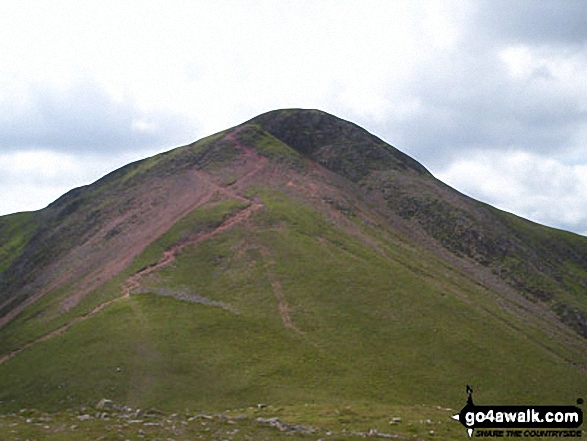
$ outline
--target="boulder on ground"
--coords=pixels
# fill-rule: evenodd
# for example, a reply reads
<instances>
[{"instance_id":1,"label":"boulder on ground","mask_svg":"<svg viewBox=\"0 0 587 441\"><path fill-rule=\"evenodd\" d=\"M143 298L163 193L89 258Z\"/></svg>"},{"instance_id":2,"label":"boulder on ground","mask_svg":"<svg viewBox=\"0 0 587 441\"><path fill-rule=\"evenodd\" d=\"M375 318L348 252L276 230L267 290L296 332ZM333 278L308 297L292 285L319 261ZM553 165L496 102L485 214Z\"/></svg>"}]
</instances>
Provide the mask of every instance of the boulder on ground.
<instances>
[{"instance_id":1,"label":"boulder on ground","mask_svg":"<svg viewBox=\"0 0 587 441\"><path fill-rule=\"evenodd\" d=\"M106 399L104 398L99 401L99 402L96 406L97 409L102 410L110 410L114 408L114 404L112 400Z\"/></svg>"}]
</instances>

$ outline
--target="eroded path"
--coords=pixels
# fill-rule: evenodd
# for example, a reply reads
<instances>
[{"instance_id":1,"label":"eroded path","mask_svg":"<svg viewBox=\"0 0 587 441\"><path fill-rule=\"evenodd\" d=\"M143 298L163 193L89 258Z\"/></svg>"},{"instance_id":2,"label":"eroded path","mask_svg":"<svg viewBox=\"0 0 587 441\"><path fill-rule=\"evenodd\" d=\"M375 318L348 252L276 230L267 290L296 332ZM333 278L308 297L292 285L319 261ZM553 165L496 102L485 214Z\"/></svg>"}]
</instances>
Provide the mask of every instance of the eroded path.
<instances>
[{"instance_id":1,"label":"eroded path","mask_svg":"<svg viewBox=\"0 0 587 441\"><path fill-rule=\"evenodd\" d=\"M70 322L31 342L27 343L21 347L5 355L0 358L0 365L4 364L5 362L27 349L36 344L49 340L62 334L72 326L88 319L94 316L110 305L122 299L122 296L105 302L99 305L87 313L75 318Z\"/></svg>"},{"instance_id":2,"label":"eroded path","mask_svg":"<svg viewBox=\"0 0 587 441\"><path fill-rule=\"evenodd\" d=\"M120 298L128 298L131 292L140 288L142 278L152 273L170 265L175 261L176 257L181 251L187 247L192 246L212 238L229 230L235 226L246 221L255 212L263 208L263 204L256 202L251 202L248 206L237 212L223 221L220 225L211 231L198 233L194 236L172 247L164 252L162 258L154 264L138 272L126 280L122 285L122 290L123 296Z\"/></svg>"},{"instance_id":3,"label":"eroded path","mask_svg":"<svg viewBox=\"0 0 587 441\"><path fill-rule=\"evenodd\" d=\"M184 248L200 243L224 232L245 221L254 213L264 207L261 203L255 202L251 202L248 206L226 219L217 227L211 231L197 234L192 238L165 251L159 261L153 265L138 272L127 279L121 286L122 296L105 302L97 306L90 311L74 319L68 323L33 341L28 343L6 355L0 358L0 365L27 349L36 344L49 340L62 334L75 324L82 322L96 315L107 307L115 303L128 298L133 290L140 288L140 282L143 277L171 264L175 261L176 257Z\"/></svg>"},{"instance_id":4,"label":"eroded path","mask_svg":"<svg viewBox=\"0 0 587 441\"><path fill-rule=\"evenodd\" d=\"M200 176L214 187L216 192L226 197L248 203L246 207L228 217L219 225L211 231L197 233L193 236L165 251L160 259L155 264L136 273L123 282L121 286L121 296L107 301L100 304L90 311L72 320L66 324L33 341L27 343L0 358L0 365L27 349L37 344L49 340L62 334L75 324L82 322L96 315L107 307L117 302L128 299L132 291L140 288L142 278L173 263L179 253L187 247L200 243L225 232L249 219L251 215L263 208L263 204L238 194L234 189L236 185L230 187L218 185L214 178L204 173ZM258 156L249 148L237 144L237 148L241 149L246 161L253 165L237 181L238 185L261 171L268 162L266 158ZM211 197L207 197L204 202L208 201Z\"/></svg>"}]
</instances>

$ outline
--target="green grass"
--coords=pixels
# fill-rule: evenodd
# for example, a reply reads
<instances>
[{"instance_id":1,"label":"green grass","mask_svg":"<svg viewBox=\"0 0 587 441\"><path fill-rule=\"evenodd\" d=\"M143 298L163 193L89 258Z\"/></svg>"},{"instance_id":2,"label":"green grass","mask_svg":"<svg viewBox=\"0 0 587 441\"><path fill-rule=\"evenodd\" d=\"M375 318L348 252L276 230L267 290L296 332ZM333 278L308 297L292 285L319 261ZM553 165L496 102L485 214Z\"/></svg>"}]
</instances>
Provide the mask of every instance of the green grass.
<instances>
[{"instance_id":1,"label":"green grass","mask_svg":"<svg viewBox=\"0 0 587 441\"><path fill-rule=\"evenodd\" d=\"M133 273L156 263L161 256L163 252L172 246L194 236L199 233L208 232L218 226L228 217L238 211L246 207L247 203L236 200L226 200L215 204L197 208L190 212L174 225L163 235L152 243L134 260L130 266L129 271Z\"/></svg>"},{"instance_id":2,"label":"green grass","mask_svg":"<svg viewBox=\"0 0 587 441\"><path fill-rule=\"evenodd\" d=\"M227 200L214 205L198 208L189 213L167 232L151 244L122 272L85 297L74 308L63 314L61 303L64 299L71 294L71 287L64 286L44 296L24 311L0 331L0 353L8 353L70 322L74 319L89 312L102 303L121 296L121 285L129 276L142 269L157 262L164 251L179 242L200 232L206 232L221 224L224 219L247 205L242 202L234 200Z\"/></svg>"},{"instance_id":3,"label":"green grass","mask_svg":"<svg viewBox=\"0 0 587 441\"><path fill-rule=\"evenodd\" d=\"M495 289L485 276L492 269L505 269L529 287L554 294L552 302L565 315L564 304L585 310L584 238L539 226L497 211L486 211L504 224L519 252L506 256L490 237L488 252L495 266L464 268L419 245L389 225L377 200L351 196L353 183L328 183L333 193L301 203L302 194L259 186L243 190L245 196L263 203L263 208L235 227L197 242L199 235L209 233L249 204L236 199L216 200L189 213L143 251L127 268L82 299L78 305L63 314L62 301L72 295L73 286L61 286L37 301L0 331L0 353L7 353L83 316L108 300L119 298L99 313L71 326L64 334L33 345L0 366L0 439L317 439L360 439L380 433L397 435L399 439L464 439L464 429L448 417L465 404L464 384L473 384L476 404L571 404L587 394L585 341L554 326L552 317L528 310L537 304ZM445 202L431 176L398 153L361 132L353 135L348 125L331 124L313 138L309 125L283 133L306 157L252 122L231 132L225 131L188 146L130 165L69 196L43 213L50 239L37 252L40 263L49 263L133 202L144 183L178 176L195 166L232 191L241 191L233 161L243 146L254 149L280 171L305 174L312 157L365 188L382 189L392 211L414 210L434 227L433 236L462 254L460 238L452 229L458 223L467 232L475 218ZM0 273L15 263L38 228L32 213L0 217ZM156 264L168 249L183 246L174 262L142 277L140 288L124 299L120 287L128 277ZM164 410L136 421L116 410L97 419L95 405L102 397L135 408ZM279 430L268 422L271 417L312 431ZM533 262L543 262L548 271L537 271ZM362 214L369 204L376 205L366 218ZM536 250L537 259L518 250ZM559 269L564 273L559 281L552 271ZM201 412L211 418L190 418ZM321 115L310 111L311 121ZM61 227L53 233L51 222ZM271 183L281 175L274 171Z\"/></svg>"},{"instance_id":4,"label":"green grass","mask_svg":"<svg viewBox=\"0 0 587 441\"><path fill-rule=\"evenodd\" d=\"M585 268L587 264L587 256L585 252L587 245L587 238L576 234L540 225L518 217L514 215L493 209L495 213L511 227L525 246L529 246L540 260L525 257L521 255L503 262L509 277L527 287L536 297L546 301L563 322L585 338L587 330L586 328L587 316L586 310L587 300L585 293L587 286Z\"/></svg>"},{"instance_id":5,"label":"green grass","mask_svg":"<svg viewBox=\"0 0 587 441\"><path fill-rule=\"evenodd\" d=\"M34 212L23 212L4 216L0 216L0 273L4 272L22 253L34 233L36 226L32 219Z\"/></svg>"},{"instance_id":6,"label":"green grass","mask_svg":"<svg viewBox=\"0 0 587 441\"><path fill-rule=\"evenodd\" d=\"M221 413L203 414L191 411L184 411L172 414L143 412L137 418L135 409L126 412L119 409L104 412L89 408L53 413L45 413L32 409L0 416L0 437L5 439L42 439L46 440L111 439L179 439L276 440L316 440L326 438L332 440L358 440L378 434L392 434L400 440L419 438L426 439L432 436L439 440L462 439L464 430L460 424L449 419L451 410L426 406L376 406L365 404L338 403L330 406L320 406L309 404L294 406L283 406L267 405L261 408L254 406L225 410ZM271 424L272 419L282 424L281 428Z\"/></svg>"},{"instance_id":7,"label":"green grass","mask_svg":"<svg viewBox=\"0 0 587 441\"><path fill-rule=\"evenodd\" d=\"M217 200L189 213L149 246L123 271L85 297L78 305L63 314L62 301L72 295L73 286L62 286L37 301L0 331L0 353L5 354L79 318L107 300L120 298L94 316L71 326L64 334L32 346L0 366L0 439L255 439L359 439L379 433L393 433L401 439L464 439L464 429L448 417L465 404L464 384L473 384L477 404L571 404L587 394L585 341L552 325L554 319L527 310L535 304L493 289L487 281L417 245L373 211L376 221L364 223L361 210L377 202L345 196L303 203L279 191L262 186L245 189L245 196L263 202L263 208L234 228L184 247L173 263L142 277L140 289L123 299L121 285L130 276L157 263L168 249L194 241L248 205L238 200ZM266 157L279 169L300 172L309 159L252 123L241 127L225 140L223 132L189 146L130 165L56 204L56 222L64 236L71 226L78 233L99 224L100 211L117 208L120 186L140 188L145 181L162 179L197 165L227 187L236 183L236 174L229 164L244 144ZM506 214L497 215L517 236L513 238L540 252L550 268L564 268L562 282L545 272L536 272L520 254L496 261L531 287L553 292L555 301L584 308L585 268L580 259L586 242L568 233L546 229ZM376 142L363 136L359 150L348 142L305 145L294 131L287 134L321 157L326 165L359 183L368 169L392 168L366 184L377 188L393 178L406 162L377 150ZM37 228L30 213L0 217L0 273L20 256ZM95 405L102 397L135 408L164 410L134 423L119 411L96 417ZM71 245L66 237L39 250L39 257L48 262ZM271 426L269 418L313 429L304 434ZM437 220L451 224L462 220L445 206L446 213ZM456 238L440 229L438 239ZM190 418L199 412L209 414L210 418ZM314 209L321 202L327 217ZM413 179L419 192L423 181ZM549 256L568 256L559 261Z\"/></svg>"},{"instance_id":8,"label":"green grass","mask_svg":"<svg viewBox=\"0 0 587 441\"><path fill-rule=\"evenodd\" d=\"M0 367L3 386L0 400L10 407L13 399L20 406L44 409L66 408L90 404L105 396L130 405L153 406L165 409L182 409L186 407L204 407L217 410L247 402L273 398L272 402L313 395L310 390L300 391L296 385L287 385L287 372L295 371L304 376L311 374L312 363L305 363L315 358L316 349L303 344L296 335L291 335L277 326L266 326L242 315L235 315L218 308L197 305L152 295L137 295L126 301L114 304L98 316L73 326L65 335L38 345ZM285 383L277 389L273 387L280 375ZM269 381L265 388L258 380L266 377ZM270 361L277 354L282 356Z\"/></svg>"},{"instance_id":9,"label":"green grass","mask_svg":"<svg viewBox=\"0 0 587 441\"><path fill-rule=\"evenodd\" d=\"M115 172L111 177L115 176L120 179L112 180L117 186L127 185L131 185L145 181L145 178L150 178L152 173L158 173L157 169L166 169L170 172L176 171L177 167L181 167L186 157L190 157L194 155L200 155L210 150L220 150L215 148L218 142L226 132L223 131L201 139L194 143L188 146L178 147L169 151L135 162ZM225 149L224 155L217 152L214 156L222 162L232 157L230 149Z\"/></svg>"},{"instance_id":10,"label":"green grass","mask_svg":"<svg viewBox=\"0 0 587 441\"><path fill-rule=\"evenodd\" d=\"M258 191L266 208L257 214L254 222L263 227L254 232L237 229L185 250L175 263L144 283L145 287L183 290L231 306L233 311L146 294L113 305L98 316L74 326L63 336L38 345L0 367L1 401L48 409L87 404L107 396L131 405L151 405L173 410L195 405L216 410L262 400L274 403L328 403L336 400L402 404L458 405L462 398L462 386L469 381L480 386L490 398L502 401L562 399L586 387L582 373L526 339L502 321L460 300L461 293L436 286L407 267L413 257L406 255L404 260L390 260L306 207L274 192ZM136 267L151 263L165 248L193 230L212 227L240 206L236 201L228 201L205 210L195 210L159 240L132 265ZM272 283L278 279L294 323L305 335L300 335L284 327ZM63 365L60 354L78 354ZM482 293L473 291L463 293L475 297Z\"/></svg>"},{"instance_id":11,"label":"green grass","mask_svg":"<svg viewBox=\"0 0 587 441\"><path fill-rule=\"evenodd\" d=\"M181 411L219 413L236 408L245 418L232 425L216 419L206 425L223 434L233 429L256 438L299 439L256 420L270 417L322 430L303 439L319 439L330 429L333 439L354 439L350 431L366 433L373 429L406 437L429 437L432 430L436 439L463 439L463 427L449 419L447 408L460 409L465 403L464 384L474 384L478 403L501 404L570 404L587 393L587 380L582 370L563 359L540 342L547 337L531 323L527 324L498 306L485 289L431 255L390 238L384 231L366 227L361 232L372 236L380 249L367 244L359 236L281 193L259 187L251 191L265 206L252 217L253 227L239 227L184 249L175 262L143 280L143 293L115 303L96 316L73 326L64 335L36 345L0 366L0 412L29 408L62 412L53 417L67 428L74 423L88 432L105 430L101 420L78 424L70 409L92 406L104 397L135 408L157 408L169 412ZM197 231L210 230L244 205L237 201L227 201L191 212L133 262L133 272L156 261L164 250ZM291 319L301 334L286 327L279 313L279 297L288 304ZM18 415L6 418L32 437L44 428L25 424ZM192 303L172 298L175 293L197 295L217 304ZM202 425L181 426L184 434L207 436ZM120 429L131 440L138 434L134 427L122 425ZM394 415L403 419L401 425L388 424ZM163 297L152 293L164 289L171 294ZM256 409L256 403L270 404L270 408ZM76 432L62 431L73 438Z\"/></svg>"},{"instance_id":12,"label":"green grass","mask_svg":"<svg viewBox=\"0 0 587 441\"><path fill-rule=\"evenodd\" d=\"M294 406L281 406L267 405L261 408L255 406L226 410L220 413L200 413L187 410L182 412L168 413L157 411L139 411L132 409L97 410L89 407L54 413L46 413L33 409L24 409L19 412L0 416L0 438L5 439L37 439L61 441L85 439L115 440L170 439L181 439L270 440L312 440L355 441L367 438L376 439L394 438L401 441L418 439L461 440L467 437L465 430L459 423L449 419L455 410L434 406L377 406L361 403L338 403L328 406L320 406L309 404ZM525 440L544 439L524 437Z\"/></svg>"},{"instance_id":13,"label":"green grass","mask_svg":"<svg viewBox=\"0 0 587 441\"><path fill-rule=\"evenodd\" d=\"M268 132L261 129L261 127L255 124L249 124L243 128L239 134L245 142L254 145L258 153L268 158L282 163L286 163L292 166L300 167L304 164L302 155L293 148L272 135Z\"/></svg>"}]
</instances>

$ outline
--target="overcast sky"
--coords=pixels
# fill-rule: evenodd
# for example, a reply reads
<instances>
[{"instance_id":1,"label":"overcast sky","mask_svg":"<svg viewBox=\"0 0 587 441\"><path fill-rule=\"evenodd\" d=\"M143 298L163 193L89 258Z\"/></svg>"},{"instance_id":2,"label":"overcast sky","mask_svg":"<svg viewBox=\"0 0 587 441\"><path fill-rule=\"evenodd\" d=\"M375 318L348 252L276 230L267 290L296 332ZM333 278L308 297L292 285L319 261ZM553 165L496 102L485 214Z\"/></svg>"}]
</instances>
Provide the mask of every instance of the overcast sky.
<instances>
[{"instance_id":1,"label":"overcast sky","mask_svg":"<svg viewBox=\"0 0 587 441\"><path fill-rule=\"evenodd\" d=\"M535 221L587 235L587 3L583 0L390 1L247 0L223 1L18 1L0 1L0 214L42 208L73 187L87 184L131 161L164 151L238 124L268 110L291 107L318 108L357 123L423 163L436 176L466 194Z\"/></svg>"}]
</instances>

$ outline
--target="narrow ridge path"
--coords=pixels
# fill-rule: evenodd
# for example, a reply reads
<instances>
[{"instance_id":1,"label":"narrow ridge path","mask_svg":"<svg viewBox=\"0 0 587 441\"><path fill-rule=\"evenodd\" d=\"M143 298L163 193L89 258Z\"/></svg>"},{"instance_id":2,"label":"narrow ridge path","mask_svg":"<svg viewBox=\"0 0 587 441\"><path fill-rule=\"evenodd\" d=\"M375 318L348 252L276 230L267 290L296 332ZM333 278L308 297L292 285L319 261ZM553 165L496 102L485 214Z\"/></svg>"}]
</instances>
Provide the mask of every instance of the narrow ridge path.
<instances>
[{"instance_id":1,"label":"narrow ridge path","mask_svg":"<svg viewBox=\"0 0 587 441\"><path fill-rule=\"evenodd\" d=\"M199 233L192 238L165 251L162 257L157 263L142 270L129 277L122 285L122 296L105 302L97 306L90 311L74 319L68 323L33 341L28 343L4 356L0 358L0 365L32 346L36 344L49 340L62 334L75 324L82 322L94 316L110 305L130 297L131 291L140 288L140 282L141 278L151 273L169 265L175 261L177 255L186 247L200 243L226 231L232 228L236 225L245 221L255 212L263 208L263 204L256 202L251 202L251 204L224 220L220 225L210 232Z\"/></svg>"},{"instance_id":2,"label":"narrow ridge path","mask_svg":"<svg viewBox=\"0 0 587 441\"><path fill-rule=\"evenodd\" d=\"M123 298L128 298L133 290L140 288L141 285L140 280L144 277L164 267L171 265L175 260L177 255L185 248L202 242L231 229L236 225L245 221L254 213L265 206L257 202L251 202L248 206L225 219L220 225L211 231L207 232L201 232L179 244L172 247L164 252L162 258L154 264L136 273L125 281L122 285Z\"/></svg>"},{"instance_id":3,"label":"narrow ridge path","mask_svg":"<svg viewBox=\"0 0 587 441\"><path fill-rule=\"evenodd\" d=\"M191 238L166 250L161 258L155 264L144 269L127 278L121 285L122 296L112 299L100 304L90 311L74 319L62 326L37 339L27 343L0 358L0 366L23 351L39 343L49 340L62 334L72 326L93 317L107 307L115 303L129 298L132 291L141 287L141 278L173 263L180 252L187 247L200 243L226 231L245 221L253 214L263 208L263 204L241 195L229 187L222 186L214 183L212 177L208 177L210 181L215 186L217 191L227 197L249 203L246 207L240 210L223 220L223 222L211 231L198 233ZM247 179L260 171L268 162L266 158L256 156L255 165L238 180ZM244 150L246 157L255 155L250 149L241 145L237 141L237 147ZM230 139L236 141L235 137Z\"/></svg>"}]
</instances>

